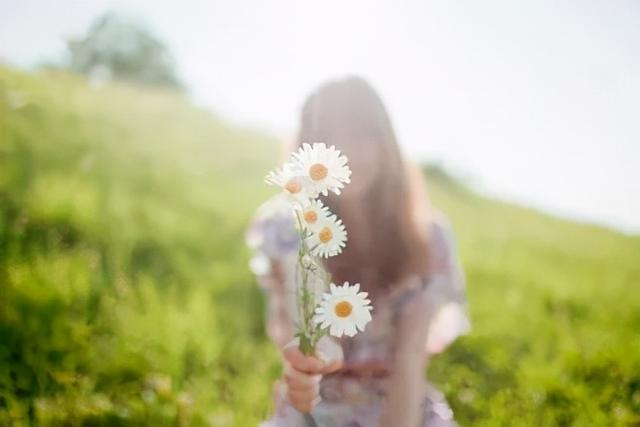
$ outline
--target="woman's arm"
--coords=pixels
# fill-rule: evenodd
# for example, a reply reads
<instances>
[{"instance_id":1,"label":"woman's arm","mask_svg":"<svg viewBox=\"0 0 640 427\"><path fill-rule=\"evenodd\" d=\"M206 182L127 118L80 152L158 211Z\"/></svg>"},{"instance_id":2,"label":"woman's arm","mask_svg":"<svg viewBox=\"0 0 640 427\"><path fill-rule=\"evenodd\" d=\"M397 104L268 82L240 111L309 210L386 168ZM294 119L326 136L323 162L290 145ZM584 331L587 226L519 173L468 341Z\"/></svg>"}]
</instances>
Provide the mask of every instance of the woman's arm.
<instances>
[{"instance_id":1,"label":"woman's arm","mask_svg":"<svg viewBox=\"0 0 640 427\"><path fill-rule=\"evenodd\" d=\"M424 346L427 337L429 321L433 314L435 307L431 304L426 292L422 292L410 301L400 314L397 325L395 348L395 354L391 374L386 387L386 399L381 417L381 427L416 427L422 420L421 409L425 393L425 370L427 361Z\"/></svg>"},{"instance_id":2,"label":"woman's arm","mask_svg":"<svg viewBox=\"0 0 640 427\"><path fill-rule=\"evenodd\" d=\"M341 347L326 335L318 342L316 357L303 355L298 348L299 343L297 339L293 340L294 332L293 323L288 310L286 288L284 273L280 262L272 258L269 273L259 276L260 285L267 290L268 299L267 330L270 337L282 350L284 367L283 374L284 381L287 386L287 397L290 403L302 413L309 413L319 401L319 386L322 375L336 371L342 366L343 356Z\"/></svg>"}]
</instances>

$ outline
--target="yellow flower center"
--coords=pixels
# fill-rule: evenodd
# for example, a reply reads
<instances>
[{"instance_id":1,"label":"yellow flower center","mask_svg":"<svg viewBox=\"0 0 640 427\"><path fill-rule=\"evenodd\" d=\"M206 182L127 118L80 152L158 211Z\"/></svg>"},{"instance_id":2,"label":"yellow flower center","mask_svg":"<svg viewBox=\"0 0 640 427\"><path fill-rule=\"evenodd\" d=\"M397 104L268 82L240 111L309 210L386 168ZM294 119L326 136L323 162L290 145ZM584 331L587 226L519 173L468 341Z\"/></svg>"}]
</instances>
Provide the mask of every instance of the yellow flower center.
<instances>
[{"instance_id":1,"label":"yellow flower center","mask_svg":"<svg viewBox=\"0 0 640 427\"><path fill-rule=\"evenodd\" d=\"M318 237L321 242L326 244L327 243L332 240L333 236L333 234L330 228L326 227L325 227L318 233Z\"/></svg>"},{"instance_id":2,"label":"yellow flower center","mask_svg":"<svg viewBox=\"0 0 640 427\"><path fill-rule=\"evenodd\" d=\"M292 179L287 182L284 187L289 193L294 194L295 194L301 191L302 187L301 183L299 181Z\"/></svg>"},{"instance_id":3,"label":"yellow flower center","mask_svg":"<svg viewBox=\"0 0 640 427\"><path fill-rule=\"evenodd\" d=\"M348 317L352 312L353 306L347 301L341 301L335 305L334 310L336 315L343 318Z\"/></svg>"},{"instance_id":4,"label":"yellow flower center","mask_svg":"<svg viewBox=\"0 0 640 427\"><path fill-rule=\"evenodd\" d=\"M328 169L325 165L318 163L316 163L311 166L309 170L309 174L312 180L317 181L319 181L327 177L328 173Z\"/></svg>"},{"instance_id":5,"label":"yellow flower center","mask_svg":"<svg viewBox=\"0 0 640 427\"><path fill-rule=\"evenodd\" d=\"M318 218L318 216L316 212L312 210L309 210L304 213L304 219L307 223L311 224L316 222Z\"/></svg>"}]
</instances>

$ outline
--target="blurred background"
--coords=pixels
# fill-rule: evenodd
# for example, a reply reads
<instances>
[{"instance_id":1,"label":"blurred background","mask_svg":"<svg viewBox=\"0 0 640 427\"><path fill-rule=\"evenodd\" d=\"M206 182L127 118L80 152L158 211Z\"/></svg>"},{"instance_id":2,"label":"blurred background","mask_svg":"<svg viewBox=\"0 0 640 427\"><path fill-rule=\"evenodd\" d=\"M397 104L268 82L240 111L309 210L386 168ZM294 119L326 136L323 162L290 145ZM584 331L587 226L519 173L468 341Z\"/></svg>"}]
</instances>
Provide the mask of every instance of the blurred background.
<instances>
[{"instance_id":1,"label":"blurred background","mask_svg":"<svg viewBox=\"0 0 640 427\"><path fill-rule=\"evenodd\" d=\"M271 383L281 374L278 353L265 337L263 299L247 266L250 256L242 236L255 208L274 192L261 182L266 172L280 162L281 143L294 135L303 98L324 79L351 74L363 75L382 94L406 155L422 164L432 202L451 217L467 278L473 332L434 360L427 373L445 392L461 425L640 425L640 54L640 5L637 1L435 2L297 1L176 2L84 0L0 1L0 425L178 425L251 426L271 413Z\"/></svg>"}]
</instances>

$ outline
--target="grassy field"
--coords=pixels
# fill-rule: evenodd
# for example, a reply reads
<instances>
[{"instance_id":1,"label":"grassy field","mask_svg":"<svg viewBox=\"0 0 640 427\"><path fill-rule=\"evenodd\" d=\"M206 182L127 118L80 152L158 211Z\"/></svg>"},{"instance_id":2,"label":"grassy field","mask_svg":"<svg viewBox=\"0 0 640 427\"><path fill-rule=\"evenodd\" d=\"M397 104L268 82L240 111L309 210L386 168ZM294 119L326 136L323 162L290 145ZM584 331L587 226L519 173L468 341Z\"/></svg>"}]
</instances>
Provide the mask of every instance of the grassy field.
<instances>
[{"instance_id":1,"label":"grassy field","mask_svg":"<svg viewBox=\"0 0 640 427\"><path fill-rule=\"evenodd\" d=\"M179 94L114 85L91 88L78 77L54 73L34 75L0 67L0 425L172 425L250 426L269 415L271 382L279 375L278 353L264 336L263 298L246 266L249 255L242 236L254 208L271 194L261 178L279 159L278 142L262 134L232 127L192 106ZM553 218L524 208L479 197L435 168L426 169L432 201L452 219L467 276L473 332L434 360L427 373L446 392L462 425L640 425L640 238Z\"/></svg>"}]
</instances>

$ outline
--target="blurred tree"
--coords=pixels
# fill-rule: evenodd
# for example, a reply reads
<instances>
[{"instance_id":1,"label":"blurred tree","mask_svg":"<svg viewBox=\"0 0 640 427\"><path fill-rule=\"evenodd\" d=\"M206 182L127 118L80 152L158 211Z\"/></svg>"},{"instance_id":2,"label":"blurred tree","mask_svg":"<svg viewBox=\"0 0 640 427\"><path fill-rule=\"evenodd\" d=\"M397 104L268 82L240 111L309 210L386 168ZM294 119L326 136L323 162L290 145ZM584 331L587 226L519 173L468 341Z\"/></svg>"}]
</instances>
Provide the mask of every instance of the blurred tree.
<instances>
[{"instance_id":1,"label":"blurred tree","mask_svg":"<svg viewBox=\"0 0 640 427\"><path fill-rule=\"evenodd\" d=\"M174 61L166 46L145 28L140 24L111 12L97 18L83 37L73 38L68 41L68 47L70 55L68 66L70 70L87 75L91 80L102 81L114 78L136 83L183 88L176 74Z\"/></svg>"}]
</instances>

